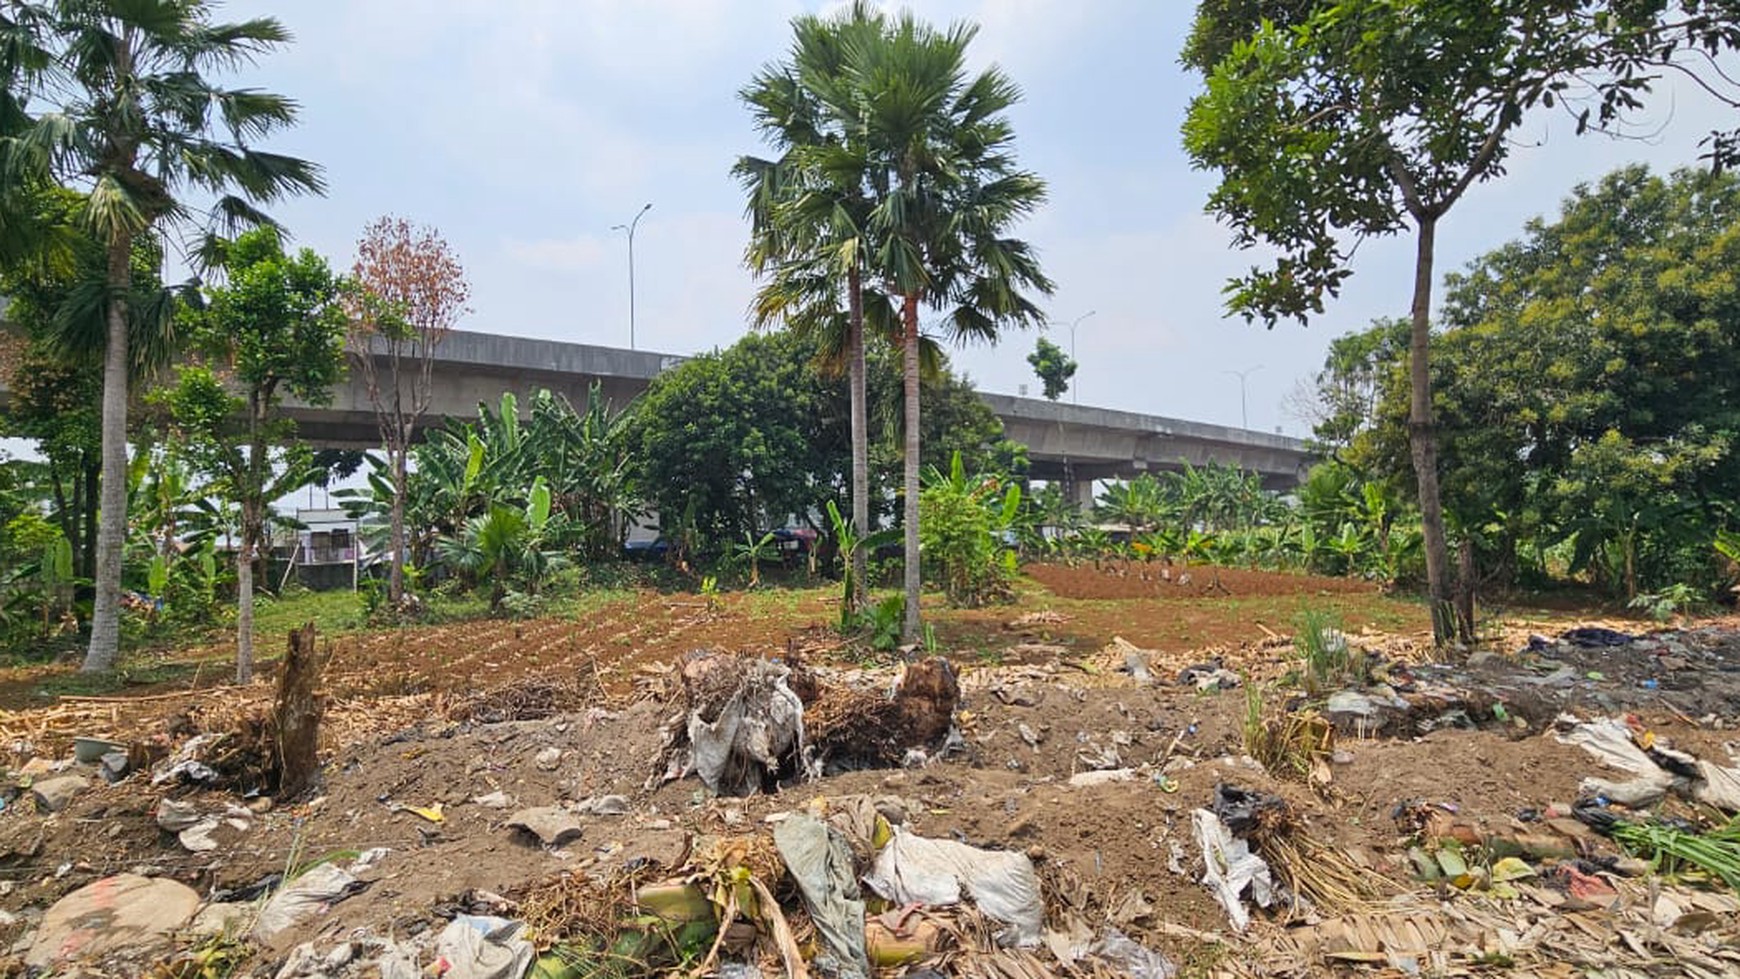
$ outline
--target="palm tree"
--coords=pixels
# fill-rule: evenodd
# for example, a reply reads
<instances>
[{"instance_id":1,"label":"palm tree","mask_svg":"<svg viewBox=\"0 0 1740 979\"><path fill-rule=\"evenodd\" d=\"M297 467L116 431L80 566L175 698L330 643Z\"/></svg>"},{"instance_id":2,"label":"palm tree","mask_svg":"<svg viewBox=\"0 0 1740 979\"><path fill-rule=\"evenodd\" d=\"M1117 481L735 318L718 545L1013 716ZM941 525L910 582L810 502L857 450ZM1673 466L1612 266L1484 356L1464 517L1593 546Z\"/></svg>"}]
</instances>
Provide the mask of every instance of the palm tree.
<instances>
[{"instance_id":1,"label":"palm tree","mask_svg":"<svg viewBox=\"0 0 1740 979\"><path fill-rule=\"evenodd\" d=\"M869 464L865 345L866 300L881 323L891 322L886 297L865 287L867 201L862 130L854 124L856 98L844 65L847 48L872 43L884 33L885 19L862 0L856 1L834 19L805 14L793 20L794 41L788 62L766 67L740 93L764 138L782 155L774 160L744 155L733 168L748 197L746 211L753 227L745 258L752 271L766 279L753 300L752 313L757 327L782 321L795 330L820 336L825 361L846 364L849 386L853 533L869 533ZM865 606L867 553L854 549L849 570L848 612Z\"/></svg>"},{"instance_id":2,"label":"palm tree","mask_svg":"<svg viewBox=\"0 0 1740 979\"><path fill-rule=\"evenodd\" d=\"M906 13L875 38L856 37L845 49L844 73L850 84L865 152L870 204L866 233L875 250L867 258L867 269L898 302L904 381L904 505L906 610L902 636L910 643L919 636L919 520L920 307L937 312L944 330L955 340L993 341L1002 327L1043 323L1044 317L1023 290L1049 293L1052 288L1028 243L1006 236L1011 226L1045 200L1044 181L1016 166L1012 148L1014 132L1004 113L1020 99L1019 89L994 66L968 78L964 55L978 28L958 23L941 32Z\"/></svg>"},{"instance_id":3,"label":"palm tree","mask_svg":"<svg viewBox=\"0 0 1740 979\"><path fill-rule=\"evenodd\" d=\"M46 54L28 72L28 92L58 107L20 124L4 146L8 164L86 189L89 199L81 219L105 243L108 304L103 373L101 510L98 530L96 594L86 672L112 668L118 647L120 575L125 530L129 296L135 239L193 219L190 194L213 195L209 218L228 230L271 222L255 205L291 194L323 191L317 166L298 159L257 150L251 144L294 122L297 105L285 97L252 89L224 89L207 78L209 72L233 69L290 40L288 32L273 18L257 18L236 23L213 23L209 5L201 0L58 0L41 6L9 4L12 19L0 26L16 37L40 38Z\"/></svg>"}]
</instances>

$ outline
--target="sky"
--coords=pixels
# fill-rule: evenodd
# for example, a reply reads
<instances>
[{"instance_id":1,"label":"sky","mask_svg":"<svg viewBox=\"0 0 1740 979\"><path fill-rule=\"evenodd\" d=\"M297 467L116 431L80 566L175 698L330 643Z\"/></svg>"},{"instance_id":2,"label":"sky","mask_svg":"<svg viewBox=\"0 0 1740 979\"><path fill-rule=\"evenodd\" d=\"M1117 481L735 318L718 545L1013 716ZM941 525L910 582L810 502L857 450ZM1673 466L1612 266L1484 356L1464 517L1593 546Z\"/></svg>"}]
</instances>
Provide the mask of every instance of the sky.
<instances>
[{"instance_id":1,"label":"sky","mask_svg":"<svg viewBox=\"0 0 1740 979\"><path fill-rule=\"evenodd\" d=\"M730 166L741 154L765 152L736 93L760 67L785 56L791 16L818 4L770 0L236 0L219 8L222 17L276 15L297 39L237 80L291 96L302 104L301 123L271 145L322 164L330 193L274 207L295 238L348 268L359 231L372 219L388 212L438 227L466 264L473 295L463 329L619 346L628 345L627 240L612 229L651 204L635 235L636 341L640 348L687 355L731 343L748 329L745 312L755 283L740 261L748 230ZM1191 169L1178 132L1196 81L1175 63L1194 6L1184 0L939 0L910 6L936 23L965 18L982 26L971 52L976 64L998 63L1025 90L1012 114L1021 162L1049 183L1049 202L1017 231L1034 245L1057 290L1044 305L1057 323L1049 333L1081 363L1072 397L1082 403L1211 422L1303 435L1309 428L1283 404L1298 382L1319 368L1330 339L1408 309L1413 245L1406 239L1364 242L1343 296L1308 327L1286 324L1271 330L1223 316L1223 283L1261 258L1230 248L1228 232L1202 211L1215 176ZM1686 86L1669 84L1634 128L1644 138L1577 137L1563 112L1532 117L1520 133L1507 177L1473 189L1440 226L1439 269L1451 270L1516 236L1528 218L1553 212L1572 187L1634 160L1664 169L1691 163L1721 110ZM994 346L958 350L954 361L985 391L1040 390L1026 361L1035 336L1016 331Z\"/></svg>"}]
</instances>

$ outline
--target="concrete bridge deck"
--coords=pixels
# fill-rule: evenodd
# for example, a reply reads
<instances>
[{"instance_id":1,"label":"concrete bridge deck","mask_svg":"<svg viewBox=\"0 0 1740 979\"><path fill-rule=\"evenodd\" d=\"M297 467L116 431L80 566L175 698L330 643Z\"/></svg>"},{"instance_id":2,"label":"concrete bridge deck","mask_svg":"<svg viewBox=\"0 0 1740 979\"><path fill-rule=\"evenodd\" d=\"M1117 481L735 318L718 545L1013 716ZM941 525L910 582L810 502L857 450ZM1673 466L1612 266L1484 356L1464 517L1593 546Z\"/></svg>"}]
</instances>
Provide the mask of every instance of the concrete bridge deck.
<instances>
[{"instance_id":1,"label":"concrete bridge deck","mask_svg":"<svg viewBox=\"0 0 1740 979\"><path fill-rule=\"evenodd\" d=\"M1297 484L1312 459L1303 441L1273 434L1152 415L998 394L983 394L983 399L1002 420L1009 438L1027 445L1035 478L1069 481L1086 488L1095 480L1131 477L1141 472L1218 463L1260 473L1269 487L1282 490ZM479 402L495 404L506 390L526 399L546 387L581 405L595 381L613 404L622 406L646 388L652 378L686 359L680 356L583 344L456 330L438 347L432 368L435 393L424 424L441 425L447 417L474 418ZM360 375L355 370L335 391L331 405L316 407L290 402L287 406L303 437L322 447L365 447L379 444L375 417ZM4 379L0 377L0 408L8 400Z\"/></svg>"}]
</instances>

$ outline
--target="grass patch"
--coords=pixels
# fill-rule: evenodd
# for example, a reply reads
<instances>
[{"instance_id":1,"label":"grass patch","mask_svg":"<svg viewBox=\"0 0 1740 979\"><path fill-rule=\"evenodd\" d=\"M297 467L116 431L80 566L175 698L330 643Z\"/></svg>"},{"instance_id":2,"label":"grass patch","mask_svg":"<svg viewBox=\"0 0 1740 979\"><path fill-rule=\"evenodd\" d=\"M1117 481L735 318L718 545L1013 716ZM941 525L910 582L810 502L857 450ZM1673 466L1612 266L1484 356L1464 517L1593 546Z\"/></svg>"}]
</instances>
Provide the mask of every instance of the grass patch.
<instances>
[{"instance_id":1,"label":"grass patch","mask_svg":"<svg viewBox=\"0 0 1740 979\"><path fill-rule=\"evenodd\" d=\"M1339 617L1325 610L1312 609L1302 613L1296 621L1294 644L1304 663L1304 676L1307 691L1315 697L1349 687L1362 687L1369 682L1371 665L1368 655L1353 646L1339 627Z\"/></svg>"},{"instance_id":2,"label":"grass patch","mask_svg":"<svg viewBox=\"0 0 1740 979\"><path fill-rule=\"evenodd\" d=\"M111 671L103 673L73 672L46 677L37 688L37 694L46 698L65 696L102 696L118 693L131 687L148 686L191 681L195 674L201 670L201 664L187 661L124 664Z\"/></svg>"}]
</instances>

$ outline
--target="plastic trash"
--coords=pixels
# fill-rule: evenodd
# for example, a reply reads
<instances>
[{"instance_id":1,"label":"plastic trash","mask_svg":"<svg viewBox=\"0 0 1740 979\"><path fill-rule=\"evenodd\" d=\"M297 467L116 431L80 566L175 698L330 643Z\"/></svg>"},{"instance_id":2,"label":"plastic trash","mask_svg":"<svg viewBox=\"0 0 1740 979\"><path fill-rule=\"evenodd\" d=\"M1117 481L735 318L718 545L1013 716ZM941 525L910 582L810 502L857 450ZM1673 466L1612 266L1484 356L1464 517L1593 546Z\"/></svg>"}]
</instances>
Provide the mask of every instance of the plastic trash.
<instances>
[{"instance_id":1,"label":"plastic trash","mask_svg":"<svg viewBox=\"0 0 1740 979\"><path fill-rule=\"evenodd\" d=\"M1243 903L1242 895L1248 888L1253 900L1261 907L1271 907L1275 898L1275 890L1269 866L1262 858L1252 853L1246 840L1235 838L1224 822L1212 810L1196 809L1191 814L1195 839L1204 859L1205 871L1202 881L1226 910L1234 929L1243 932L1249 926L1249 914Z\"/></svg>"},{"instance_id":2,"label":"plastic trash","mask_svg":"<svg viewBox=\"0 0 1740 979\"><path fill-rule=\"evenodd\" d=\"M252 932L255 941L264 943L304 919L319 913L366 887L355 875L369 867L388 851L378 848L362 853L347 870L333 863L321 864L307 871L274 894L262 907Z\"/></svg>"},{"instance_id":3,"label":"plastic trash","mask_svg":"<svg viewBox=\"0 0 1740 979\"><path fill-rule=\"evenodd\" d=\"M1177 967L1163 954L1150 950L1131 939L1119 930L1113 928L1108 930L1103 938L1093 944L1089 950L1092 955L1123 971L1133 979L1172 979L1177 973Z\"/></svg>"},{"instance_id":4,"label":"plastic trash","mask_svg":"<svg viewBox=\"0 0 1740 979\"><path fill-rule=\"evenodd\" d=\"M1561 635L1562 639L1575 645L1590 648L1604 648L1628 645L1637 639L1633 635L1602 627L1581 627L1568 630Z\"/></svg>"},{"instance_id":5,"label":"plastic trash","mask_svg":"<svg viewBox=\"0 0 1740 979\"><path fill-rule=\"evenodd\" d=\"M800 891L836 973L843 979L860 979L870 974L865 944L864 905L856 878L852 851L842 834L809 815L801 812L790 815L773 829L775 845Z\"/></svg>"},{"instance_id":6,"label":"plastic trash","mask_svg":"<svg viewBox=\"0 0 1740 979\"><path fill-rule=\"evenodd\" d=\"M1042 941L1043 911L1039 879L1030 860L1023 853L984 850L953 841L922 838L895 826L892 838L879 854L871 873L863 879L877 894L896 903L944 906L960 903L964 889L984 915L1010 926L996 936L999 944L1033 948Z\"/></svg>"},{"instance_id":7,"label":"plastic trash","mask_svg":"<svg viewBox=\"0 0 1740 979\"><path fill-rule=\"evenodd\" d=\"M458 915L442 930L435 942L435 973L446 979L523 979L537 955L533 944L520 936L526 923L492 916Z\"/></svg>"},{"instance_id":8,"label":"plastic trash","mask_svg":"<svg viewBox=\"0 0 1740 979\"><path fill-rule=\"evenodd\" d=\"M1615 782L1595 777L1585 778L1579 787L1585 794L1598 796L1628 806L1646 806L1663 798L1674 783L1674 776L1657 765L1644 750L1633 742L1630 729L1621 719L1605 718L1578 724L1568 733L1558 739L1563 743L1580 746L1608 766L1637 776L1631 781Z\"/></svg>"},{"instance_id":9,"label":"plastic trash","mask_svg":"<svg viewBox=\"0 0 1740 979\"><path fill-rule=\"evenodd\" d=\"M779 770L782 759L795 752L801 758L804 744L803 703L787 684L790 669L780 664L760 659L744 661L737 685L709 720L707 704L692 710L686 722L694 770L710 790L727 795L750 795L760 790L763 776Z\"/></svg>"}]
</instances>

